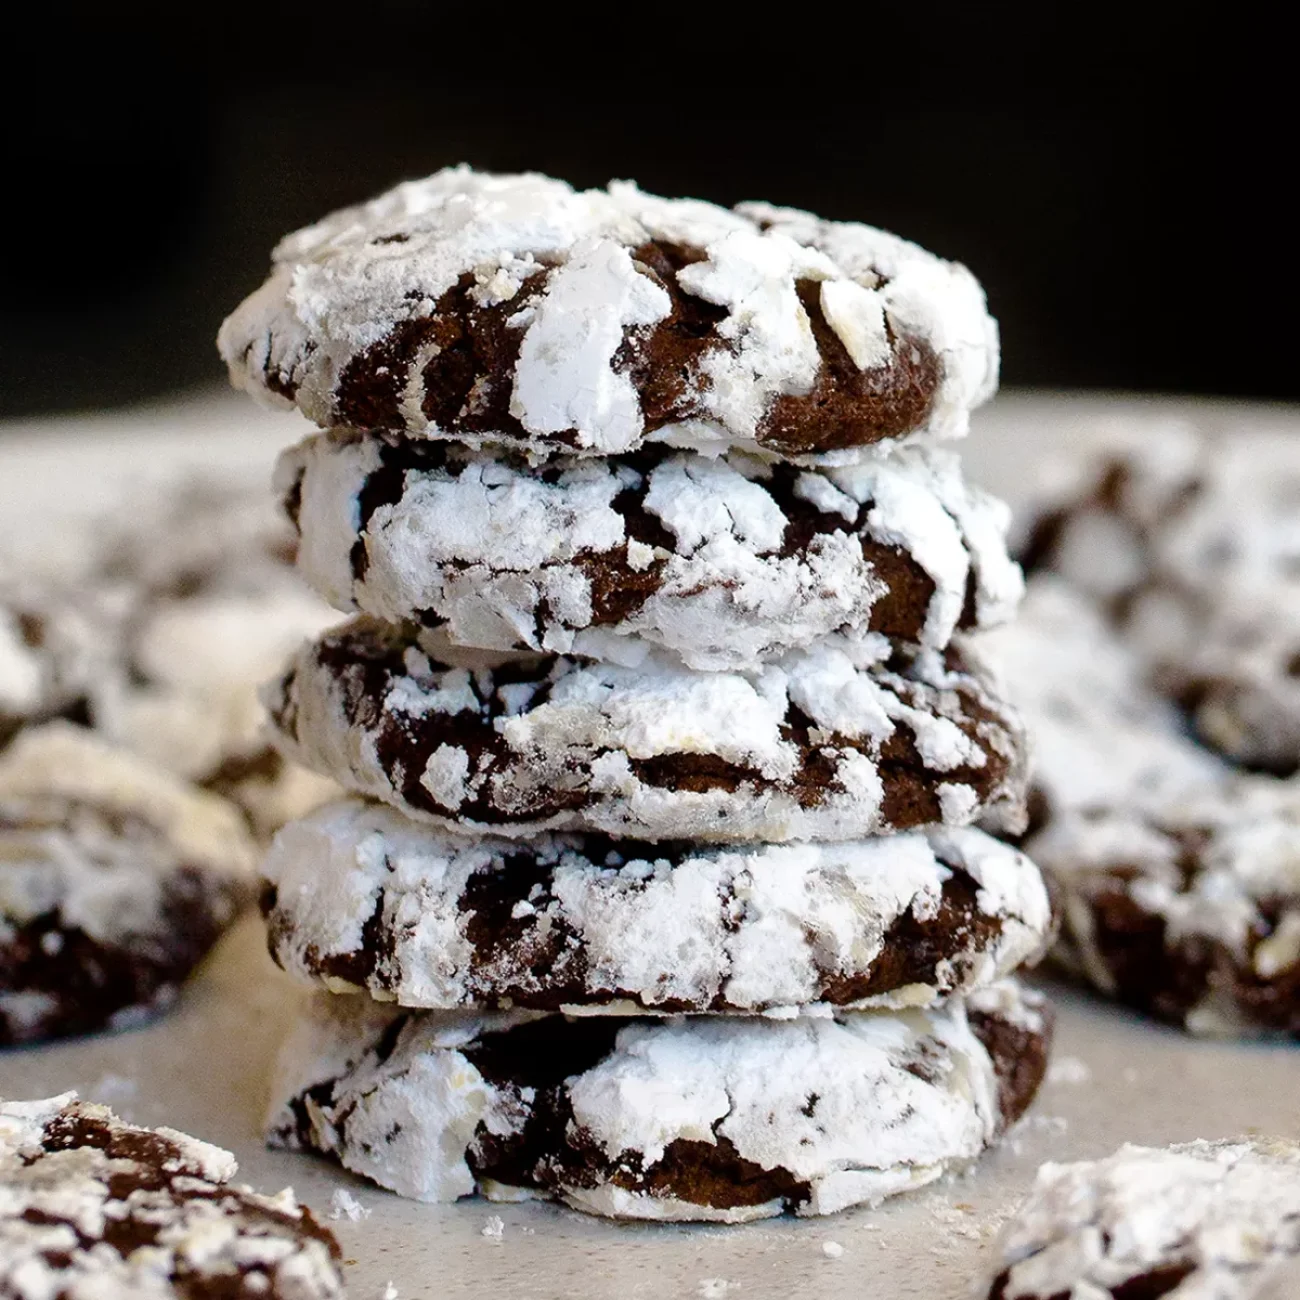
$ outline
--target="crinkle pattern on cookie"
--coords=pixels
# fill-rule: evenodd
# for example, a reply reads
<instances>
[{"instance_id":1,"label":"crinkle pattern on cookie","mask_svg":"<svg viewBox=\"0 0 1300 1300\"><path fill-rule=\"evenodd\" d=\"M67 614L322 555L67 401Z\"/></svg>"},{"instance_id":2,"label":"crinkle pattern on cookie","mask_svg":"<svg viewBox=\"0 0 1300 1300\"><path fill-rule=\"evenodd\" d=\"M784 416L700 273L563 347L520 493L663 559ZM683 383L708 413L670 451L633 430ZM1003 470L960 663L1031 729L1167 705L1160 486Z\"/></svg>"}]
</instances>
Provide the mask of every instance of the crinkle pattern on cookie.
<instances>
[{"instance_id":1,"label":"crinkle pattern on cookie","mask_svg":"<svg viewBox=\"0 0 1300 1300\"><path fill-rule=\"evenodd\" d=\"M998 337L981 289L970 273L886 232L756 203L731 211L701 201L658 199L625 182L586 192L538 175L493 176L460 167L400 186L368 203L336 213L280 242L270 279L226 320L218 341L234 382L265 401L296 406L318 425L389 430L415 437L509 444L536 453L618 454L652 441L699 448L747 447L792 456L834 452L922 432L950 437L966 432L969 410L992 394L998 375Z\"/></svg>"},{"instance_id":2,"label":"crinkle pattern on cookie","mask_svg":"<svg viewBox=\"0 0 1300 1300\"><path fill-rule=\"evenodd\" d=\"M24 732L0 757L0 1045L128 1026L171 1002L185 978L253 896L252 851L238 813L229 805L67 724L53 723Z\"/></svg>"},{"instance_id":3,"label":"crinkle pattern on cookie","mask_svg":"<svg viewBox=\"0 0 1300 1300\"><path fill-rule=\"evenodd\" d=\"M1056 957L1109 996L1200 1034L1281 1033L1300 1038L1300 785L1247 776L1209 793L1170 800L1144 813L1119 809L1081 810L1059 818L1030 842L1029 850L1059 889L1063 904L1063 929Z\"/></svg>"},{"instance_id":4,"label":"crinkle pattern on cookie","mask_svg":"<svg viewBox=\"0 0 1300 1300\"><path fill-rule=\"evenodd\" d=\"M1228 766L1189 736L1179 710L1149 684L1146 662L1107 622L1093 601L1053 573L1037 572L1031 576L1016 620L981 637L979 648L1022 715L1031 741L1032 820L1039 825L1058 812L1077 808L1154 806L1192 791L1209 789L1224 780Z\"/></svg>"},{"instance_id":5,"label":"crinkle pattern on cookie","mask_svg":"<svg viewBox=\"0 0 1300 1300\"><path fill-rule=\"evenodd\" d=\"M403 1012L364 1000L321 996L311 1006L284 1048L267 1127L272 1144L317 1150L406 1197L442 1202L479 1191L491 1198L517 1199L521 1189L558 1197L575 1209L616 1218L745 1221L782 1213L827 1214L922 1186L976 1158L1026 1108L1041 1079L1050 1027L1040 1000L1013 985L998 985L967 1013L959 1000L936 1012L844 1012L833 1018L687 1018L675 1020L533 1017L527 1012L483 1016Z\"/></svg>"},{"instance_id":6,"label":"crinkle pattern on cookie","mask_svg":"<svg viewBox=\"0 0 1300 1300\"><path fill-rule=\"evenodd\" d=\"M766 845L729 849L683 844L646 845L594 836L546 836L527 841L469 840L416 824L383 805L349 799L283 829L262 865L271 952L285 970L339 992L358 991L411 1008L514 1007L571 1012L789 1012L818 1003L839 1006L923 1006L992 982L1039 955L1051 929L1051 908L1041 876L1026 856L975 829L939 829L835 845Z\"/></svg>"},{"instance_id":7,"label":"crinkle pattern on cookie","mask_svg":"<svg viewBox=\"0 0 1300 1300\"><path fill-rule=\"evenodd\" d=\"M1167 1297L1180 1300L1282 1300L1295 1294L1300 1275L1300 1145L1279 1138L1218 1142L1201 1141L1160 1149L1126 1145L1104 1160L1042 1166L1030 1195L1003 1235L997 1273L988 1300L1058 1300L1062 1297Z\"/></svg>"},{"instance_id":8,"label":"crinkle pattern on cookie","mask_svg":"<svg viewBox=\"0 0 1300 1300\"><path fill-rule=\"evenodd\" d=\"M205 1300L342 1300L341 1253L332 1234L296 1202L290 1189L270 1198L229 1182L238 1170L232 1154L168 1128L150 1129L124 1123L103 1106L80 1102L71 1093L41 1101L0 1101L0 1294L12 1300Z\"/></svg>"},{"instance_id":9,"label":"crinkle pattern on cookie","mask_svg":"<svg viewBox=\"0 0 1300 1300\"><path fill-rule=\"evenodd\" d=\"M994 626L1012 616L1022 588L1020 573L1006 553L1007 507L964 483L955 455L904 449L847 467L814 472L734 453L714 459L660 448L610 460L560 460L541 467L434 443L391 442L375 437L316 436L283 455L277 483L302 539L298 565L315 588L341 610L359 609L382 619L444 622L448 637L459 644L501 650L534 649L635 662L650 645L666 646L693 668L748 668L841 629L865 629L941 650L959 628Z\"/></svg>"},{"instance_id":10,"label":"crinkle pattern on cookie","mask_svg":"<svg viewBox=\"0 0 1300 1300\"><path fill-rule=\"evenodd\" d=\"M550 829L587 829L651 839L847 839L934 823L1023 827L1023 740L1017 720L959 649L908 658L879 637L829 638L816 648L792 654L754 675L694 672L656 658L634 669L551 656L495 661L451 649L432 631L385 625L361 617L303 648L267 695L273 722L287 753L345 786L462 833L488 830L514 836Z\"/></svg>"}]
</instances>

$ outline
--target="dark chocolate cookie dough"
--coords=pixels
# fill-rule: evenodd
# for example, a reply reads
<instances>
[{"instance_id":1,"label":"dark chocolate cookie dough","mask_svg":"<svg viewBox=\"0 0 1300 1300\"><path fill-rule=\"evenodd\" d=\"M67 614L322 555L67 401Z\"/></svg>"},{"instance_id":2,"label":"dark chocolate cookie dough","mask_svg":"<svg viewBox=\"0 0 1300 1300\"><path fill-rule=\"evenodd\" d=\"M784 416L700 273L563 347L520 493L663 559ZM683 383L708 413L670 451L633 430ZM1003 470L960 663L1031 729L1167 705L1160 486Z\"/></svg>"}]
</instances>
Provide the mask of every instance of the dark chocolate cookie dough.
<instances>
[{"instance_id":1,"label":"dark chocolate cookie dough","mask_svg":"<svg viewBox=\"0 0 1300 1300\"><path fill-rule=\"evenodd\" d=\"M286 1191L272 1198L229 1183L238 1168L230 1153L170 1129L149 1129L125 1123L103 1106L79 1102L72 1093L42 1101L0 1101L0 1295L18 1300L92 1296L101 1300L342 1300L341 1253L333 1235Z\"/></svg>"},{"instance_id":2,"label":"dark chocolate cookie dough","mask_svg":"<svg viewBox=\"0 0 1300 1300\"><path fill-rule=\"evenodd\" d=\"M235 808L67 724L55 723L25 731L0 757L0 1046L133 1025L171 1003L184 980L253 896L252 846Z\"/></svg>"},{"instance_id":3,"label":"dark chocolate cookie dough","mask_svg":"<svg viewBox=\"0 0 1300 1300\"><path fill-rule=\"evenodd\" d=\"M530 840L467 839L412 822L386 806L353 799L319 810L281 832L262 864L271 954L299 978L410 1007L672 1012L786 1013L816 1005L921 1007L993 982L1038 956L1050 936L1052 911L1037 867L1016 850L973 828L941 828L845 843L714 847L682 843L650 845L595 835L549 835Z\"/></svg>"}]
</instances>

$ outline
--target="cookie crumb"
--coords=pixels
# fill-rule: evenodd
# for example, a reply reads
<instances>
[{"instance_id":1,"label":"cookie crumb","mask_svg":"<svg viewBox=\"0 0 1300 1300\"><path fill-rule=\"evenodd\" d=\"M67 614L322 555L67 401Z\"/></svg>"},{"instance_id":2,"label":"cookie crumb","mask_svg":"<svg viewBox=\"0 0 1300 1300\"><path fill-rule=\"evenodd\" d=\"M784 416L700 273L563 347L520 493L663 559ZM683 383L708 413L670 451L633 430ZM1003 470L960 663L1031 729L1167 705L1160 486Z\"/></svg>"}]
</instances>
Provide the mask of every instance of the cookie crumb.
<instances>
[{"instance_id":1,"label":"cookie crumb","mask_svg":"<svg viewBox=\"0 0 1300 1300\"><path fill-rule=\"evenodd\" d=\"M330 1219L337 1220L345 1218L352 1222L358 1222L370 1217L371 1209L364 1207L347 1189L339 1188L332 1193L330 1205Z\"/></svg>"},{"instance_id":2,"label":"cookie crumb","mask_svg":"<svg viewBox=\"0 0 1300 1300\"><path fill-rule=\"evenodd\" d=\"M398 1290L390 1280L386 1285L382 1294L380 1300L398 1300L399 1295Z\"/></svg>"},{"instance_id":3,"label":"cookie crumb","mask_svg":"<svg viewBox=\"0 0 1300 1300\"><path fill-rule=\"evenodd\" d=\"M698 1295L704 1300L719 1300L726 1295L729 1290L739 1289L739 1284L724 1278L707 1278L701 1280L697 1289Z\"/></svg>"},{"instance_id":4,"label":"cookie crumb","mask_svg":"<svg viewBox=\"0 0 1300 1300\"><path fill-rule=\"evenodd\" d=\"M838 1241L829 1240L822 1243L822 1251L825 1256L830 1259L839 1259L845 1254L845 1248Z\"/></svg>"},{"instance_id":5,"label":"cookie crumb","mask_svg":"<svg viewBox=\"0 0 1300 1300\"><path fill-rule=\"evenodd\" d=\"M481 1231L483 1237L499 1242L503 1239L504 1229L504 1220L499 1216L493 1215L488 1217Z\"/></svg>"}]
</instances>

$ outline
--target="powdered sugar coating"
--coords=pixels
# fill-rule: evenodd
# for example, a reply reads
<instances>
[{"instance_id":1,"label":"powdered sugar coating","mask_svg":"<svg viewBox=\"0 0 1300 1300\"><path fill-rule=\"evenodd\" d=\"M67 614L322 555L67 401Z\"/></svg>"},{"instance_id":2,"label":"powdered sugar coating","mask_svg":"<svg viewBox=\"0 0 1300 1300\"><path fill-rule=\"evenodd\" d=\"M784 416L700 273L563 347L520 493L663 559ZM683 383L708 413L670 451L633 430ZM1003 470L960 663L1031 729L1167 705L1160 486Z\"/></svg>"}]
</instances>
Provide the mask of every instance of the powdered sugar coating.
<instances>
[{"instance_id":1,"label":"powdered sugar coating","mask_svg":"<svg viewBox=\"0 0 1300 1300\"><path fill-rule=\"evenodd\" d=\"M1300 560L1300 536L1294 504L1300 497L1300 457L1293 436L1255 432L1210 438L1185 425L1132 431L1111 443L1099 468L1036 526L1029 560L1114 603L1118 627L1151 669L1160 687L1187 707L1202 738L1230 759L1284 775L1300 766Z\"/></svg>"},{"instance_id":2,"label":"powdered sugar coating","mask_svg":"<svg viewBox=\"0 0 1300 1300\"><path fill-rule=\"evenodd\" d=\"M238 814L222 799L196 789L147 761L107 742L90 731L61 721L23 732L0 756L0 796L10 799L70 799L96 805L116 815L153 826L171 842L177 853L196 865L220 871L250 872L253 852Z\"/></svg>"},{"instance_id":3,"label":"powdered sugar coating","mask_svg":"<svg viewBox=\"0 0 1300 1300\"><path fill-rule=\"evenodd\" d=\"M1271 1031L1300 1036L1300 788L1293 782L1241 777L1208 792L1167 799L1143 812L1119 808L1075 812L1060 816L1031 841L1030 849L1062 892L1064 925L1058 957L1106 993L1202 1033L1243 1034Z\"/></svg>"},{"instance_id":4,"label":"powdered sugar coating","mask_svg":"<svg viewBox=\"0 0 1300 1300\"><path fill-rule=\"evenodd\" d=\"M549 829L588 829L649 839L750 840L848 839L955 817L1015 827L1024 824L1019 724L960 652L898 659L881 637L833 637L753 673L696 673L654 656L635 669L556 657L501 662L450 649L435 635L357 619L302 650L267 697L279 740L289 754L348 788L455 831L526 835ZM939 787L971 786L973 798L940 797Z\"/></svg>"},{"instance_id":5,"label":"powdered sugar coating","mask_svg":"<svg viewBox=\"0 0 1300 1300\"><path fill-rule=\"evenodd\" d=\"M970 1025L959 1000L938 1011L860 1012L780 1021L752 1018L530 1020L526 1014L483 1016L403 1012L359 1000L322 997L314 1002L284 1049L267 1126L273 1143L319 1150L401 1194L428 1201L453 1199L478 1189L490 1196L516 1196L520 1185L560 1197L574 1208L613 1217L742 1221L781 1213L825 1214L924 1185L979 1156L1007 1123L995 1060Z\"/></svg>"},{"instance_id":6,"label":"powdered sugar coating","mask_svg":"<svg viewBox=\"0 0 1300 1300\"><path fill-rule=\"evenodd\" d=\"M229 805L66 723L52 723L23 732L0 757L0 1043L22 1042L132 1023L172 1000L181 981L253 895L252 849L239 814Z\"/></svg>"},{"instance_id":7,"label":"powdered sugar coating","mask_svg":"<svg viewBox=\"0 0 1300 1300\"><path fill-rule=\"evenodd\" d=\"M1051 573L1032 574L1017 620L982 637L981 646L1008 695L1022 712L1031 742L1031 782L1046 798L1048 812L1093 807L1158 806L1165 798L1216 785L1224 776L1226 766L1187 735L1177 710L1146 681L1146 662L1113 630L1090 599Z\"/></svg>"},{"instance_id":8,"label":"powdered sugar coating","mask_svg":"<svg viewBox=\"0 0 1300 1300\"><path fill-rule=\"evenodd\" d=\"M951 437L966 433L969 412L996 387L999 342L981 291L971 274L881 230L753 203L731 211L701 201L658 199L625 182L581 192L539 175L492 176L460 167L413 181L289 236L275 249L272 277L226 320L218 340L233 382L266 402L297 406L318 425L384 428L420 438L453 438L476 444L507 442L535 453L618 454L650 440L714 451L735 446L807 455L922 432ZM819 402L827 386L845 402L838 414Z\"/></svg>"},{"instance_id":9,"label":"powdered sugar coating","mask_svg":"<svg viewBox=\"0 0 1300 1300\"><path fill-rule=\"evenodd\" d=\"M712 459L689 453L550 462L544 469L498 457L354 438L318 436L283 454L276 479L302 536L298 566L320 593L342 610L360 609L384 620L442 619L449 638L465 646L584 654L634 663L654 644L672 650L691 668L744 670L838 630L866 628L942 650L960 625L993 626L1012 616L1023 583L1004 546L1009 514L1002 504L964 483L954 455L908 449L845 468L802 472L735 453Z\"/></svg>"},{"instance_id":10,"label":"powdered sugar coating","mask_svg":"<svg viewBox=\"0 0 1300 1300\"><path fill-rule=\"evenodd\" d=\"M710 1011L781 1014L820 1003L842 1006L924 1006L1003 977L1040 953L1050 931L1051 906L1037 869L1024 855L974 829L939 830L833 845L760 845L738 851L674 845L659 849L596 837L544 837L532 841L466 840L412 822L384 806L353 800L331 805L281 831L261 867L275 897L268 913L271 952L286 971L339 992L357 990L406 1007L440 1009L510 1005L538 1009L597 1012L615 1002L661 1012Z\"/></svg>"},{"instance_id":11,"label":"powdered sugar coating","mask_svg":"<svg viewBox=\"0 0 1300 1300\"><path fill-rule=\"evenodd\" d=\"M81 1102L71 1093L38 1102L0 1101L0 1293L15 1300L52 1300L53 1296L105 1300L151 1300L264 1297L268 1300L339 1300L343 1294L338 1248L331 1234L296 1202L290 1189L270 1198L229 1184L238 1167L230 1153L170 1129L147 1129L125 1124L105 1107Z\"/></svg>"},{"instance_id":12,"label":"powdered sugar coating","mask_svg":"<svg viewBox=\"0 0 1300 1300\"><path fill-rule=\"evenodd\" d=\"M1039 1171L1032 1193L1002 1237L998 1277L990 1293L991 1300L1045 1300L1066 1295L1087 1300L1125 1293L1161 1295L1173 1300L1263 1300L1292 1294L1300 1258L1300 1145L1279 1138L1218 1142L1201 1141L1160 1149L1126 1145L1105 1159L1067 1164L1047 1163Z\"/></svg>"}]
</instances>

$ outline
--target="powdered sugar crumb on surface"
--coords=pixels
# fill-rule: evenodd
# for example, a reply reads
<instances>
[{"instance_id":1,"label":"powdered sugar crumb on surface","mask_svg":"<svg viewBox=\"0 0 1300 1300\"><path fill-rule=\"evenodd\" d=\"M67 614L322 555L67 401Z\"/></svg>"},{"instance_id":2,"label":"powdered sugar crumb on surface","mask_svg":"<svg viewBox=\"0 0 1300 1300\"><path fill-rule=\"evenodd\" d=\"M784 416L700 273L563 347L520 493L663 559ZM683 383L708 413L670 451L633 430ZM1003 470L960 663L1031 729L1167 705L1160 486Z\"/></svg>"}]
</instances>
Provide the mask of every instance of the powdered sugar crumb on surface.
<instances>
[{"instance_id":1,"label":"powdered sugar crumb on surface","mask_svg":"<svg viewBox=\"0 0 1300 1300\"><path fill-rule=\"evenodd\" d=\"M352 1222L358 1222L370 1217L372 1211L360 1203L347 1189L339 1188L332 1193L331 1198L330 1219L335 1220L346 1219Z\"/></svg>"},{"instance_id":2,"label":"powdered sugar crumb on surface","mask_svg":"<svg viewBox=\"0 0 1300 1300\"><path fill-rule=\"evenodd\" d=\"M1071 1085L1084 1085L1092 1080L1092 1069L1080 1058L1069 1056L1059 1056L1052 1059L1049 1064L1045 1082L1050 1084Z\"/></svg>"},{"instance_id":3,"label":"powdered sugar crumb on surface","mask_svg":"<svg viewBox=\"0 0 1300 1300\"><path fill-rule=\"evenodd\" d=\"M697 1294L704 1300L722 1300L730 1291L739 1290L739 1284L724 1278L707 1278L700 1281L697 1288Z\"/></svg>"}]
</instances>

